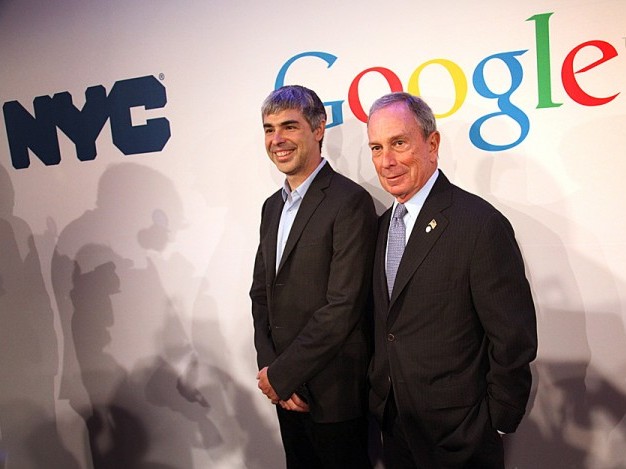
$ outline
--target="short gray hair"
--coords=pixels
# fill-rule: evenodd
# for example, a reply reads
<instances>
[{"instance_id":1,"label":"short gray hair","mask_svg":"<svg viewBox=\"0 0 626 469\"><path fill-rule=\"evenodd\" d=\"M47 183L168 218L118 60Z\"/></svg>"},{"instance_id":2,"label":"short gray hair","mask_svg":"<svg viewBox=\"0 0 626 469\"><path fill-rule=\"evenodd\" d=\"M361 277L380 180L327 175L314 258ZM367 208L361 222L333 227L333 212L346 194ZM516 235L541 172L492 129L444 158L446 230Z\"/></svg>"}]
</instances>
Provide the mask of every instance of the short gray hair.
<instances>
[{"instance_id":1,"label":"short gray hair","mask_svg":"<svg viewBox=\"0 0 626 469\"><path fill-rule=\"evenodd\" d=\"M369 116L381 109L397 103L404 103L414 116L422 131L423 137L426 138L431 134L437 130L436 120L432 111L428 105L422 98L414 96L405 92L394 92L383 96L375 101L370 108Z\"/></svg>"},{"instance_id":2,"label":"short gray hair","mask_svg":"<svg viewBox=\"0 0 626 469\"><path fill-rule=\"evenodd\" d=\"M286 85L271 92L269 96L264 101L261 109L263 117L270 114L275 114L288 109L295 109L300 111L310 126L312 131L318 129L327 119L327 114L323 103L315 92L305 87L298 85ZM320 142L320 150L322 143L323 138Z\"/></svg>"}]
</instances>

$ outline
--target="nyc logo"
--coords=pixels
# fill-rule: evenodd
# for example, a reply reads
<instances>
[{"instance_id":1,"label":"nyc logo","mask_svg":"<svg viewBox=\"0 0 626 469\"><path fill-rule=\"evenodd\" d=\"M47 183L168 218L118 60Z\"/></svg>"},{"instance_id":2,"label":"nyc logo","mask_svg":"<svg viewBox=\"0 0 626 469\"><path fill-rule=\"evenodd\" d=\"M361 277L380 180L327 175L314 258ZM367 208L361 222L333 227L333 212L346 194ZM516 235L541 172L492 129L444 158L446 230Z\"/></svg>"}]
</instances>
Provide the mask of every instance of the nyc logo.
<instances>
[{"instance_id":1,"label":"nyc logo","mask_svg":"<svg viewBox=\"0 0 626 469\"><path fill-rule=\"evenodd\" d=\"M72 96L68 91L56 93L51 97L46 95L37 97L33 100L34 116L17 101L4 102L3 110L12 164L15 169L27 168L30 164L29 149L42 162L47 166L60 164L61 158L57 129L61 130L75 145L77 158L81 161L93 160L97 155L96 140L109 119L113 144L125 155L158 152L162 150L171 136L169 121L165 117L146 119L141 125L133 125L131 109L139 107L149 110L163 108L167 102L166 89L153 75L116 81L108 95L103 85L88 87L85 93L86 102L80 110L73 103Z\"/></svg>"}]
</instances>

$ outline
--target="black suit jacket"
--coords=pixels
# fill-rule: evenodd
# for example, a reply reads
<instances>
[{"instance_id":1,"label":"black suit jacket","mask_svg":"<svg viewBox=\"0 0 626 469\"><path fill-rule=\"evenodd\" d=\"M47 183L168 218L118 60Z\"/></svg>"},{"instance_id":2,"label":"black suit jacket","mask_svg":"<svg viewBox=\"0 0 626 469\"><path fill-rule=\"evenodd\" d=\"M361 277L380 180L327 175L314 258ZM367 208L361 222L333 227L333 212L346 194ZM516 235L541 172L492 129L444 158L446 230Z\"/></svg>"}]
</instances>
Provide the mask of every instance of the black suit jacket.
<instances>
[{"instance_id":1,"label":"black suit jacket","mask_svg":"<svg viewBox=\"0 0 626 469\"><path fill-rule=\"evenodd\" d=\"M327 162L316 176L303 199L288 238L278 271L275 267L277 232L283 204L281 190L275 193L263 204L259 246L256 257L251 294L258 367L268 366L269 381L281 399L287 400L296 391L308 399L313 420L320 422L338 422L362 416L366 409L366 382L370 351L367 335L365 310L371 281L371 269L375 245L377 217L371 197L362 187L334 171Z\"/></svg>"},{"instance_id":2,"label":"black suit jacket","mask_svg":"<svg viewBox=\"0 0 626 469\"><path fill-rule=\"evenodd\" d=\"M374 266L373 285L375 325L375 350L370 371L370 408L381 420L392 385L399 413L407 426L416 432L408 437L421 442L427 447L447 446L453 450L455 445L471 444L470 439L478 436L466 427L471 420L488 418L489 422L472 422L478 425L487 425L504 432L513 432L524 414L531 386L530 362L535 358L537 346L535 311L522 257L509 221L485 200L453 186L441 171L417 219L400 264L391 298L388 297L385 270L385 254L391 210L381 216Z\"/></svg>"}]
</instances>

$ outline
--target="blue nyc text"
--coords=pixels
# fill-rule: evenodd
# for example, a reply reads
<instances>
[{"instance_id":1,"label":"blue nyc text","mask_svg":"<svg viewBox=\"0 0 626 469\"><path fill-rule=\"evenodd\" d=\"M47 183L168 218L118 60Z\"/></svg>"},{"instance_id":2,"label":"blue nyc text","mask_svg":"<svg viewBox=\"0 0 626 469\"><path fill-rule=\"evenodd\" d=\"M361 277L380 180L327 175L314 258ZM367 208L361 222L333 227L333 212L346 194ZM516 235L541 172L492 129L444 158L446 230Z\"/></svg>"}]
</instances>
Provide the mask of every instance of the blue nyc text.
<instances>
[{"instance_id":1,"label":"blue nyc text","mask_svg":"<svg viewBox=\"0 0 626 469\"><path fill-rule=\"evenodd\" d=\"M142 125L132 125L131 108L143 107L147 110L163 108L167 102L166 89L153 75L117 81L108 95L103 85L89 87L85 92L86 101L82 109L78 109L73 103L71 94L67 91L56 93L51 97L46 95L37 97L33 100L34 116L17 101L4 102L3 110L12 164L15 169L27 168L30 164L29 150L47 166L60 164L61 158L57 129L61 130L75 145L77 158L81 161L93 160L97 157L96 140L109 119L113 143L124 155L157 152L162 150L171 136L169 121L164 117L149 119Z\"/></svg>"}]
</instances>

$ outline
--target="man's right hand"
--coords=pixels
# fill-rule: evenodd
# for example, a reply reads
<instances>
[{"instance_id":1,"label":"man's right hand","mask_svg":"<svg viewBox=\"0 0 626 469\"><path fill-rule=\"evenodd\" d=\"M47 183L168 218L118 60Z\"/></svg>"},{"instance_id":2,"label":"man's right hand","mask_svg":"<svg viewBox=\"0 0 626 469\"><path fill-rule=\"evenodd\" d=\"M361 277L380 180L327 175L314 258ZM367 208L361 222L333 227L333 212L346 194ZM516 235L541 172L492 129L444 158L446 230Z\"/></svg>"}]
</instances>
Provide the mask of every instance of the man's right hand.
<instances>
[{"instance_id":1,"label":"man's right hand","mask_svg":"<svg viewBox=\"0 0 626 469\"><path fill-rule=\"evenodd\" d=\"M277 394L271 385L268 378L267 373L268 367L265 367L259 371L257 375L258 387L268 399L270 399L273 404L277 404L279 402L279 398Z\"/></svg>"}]
</instances>

